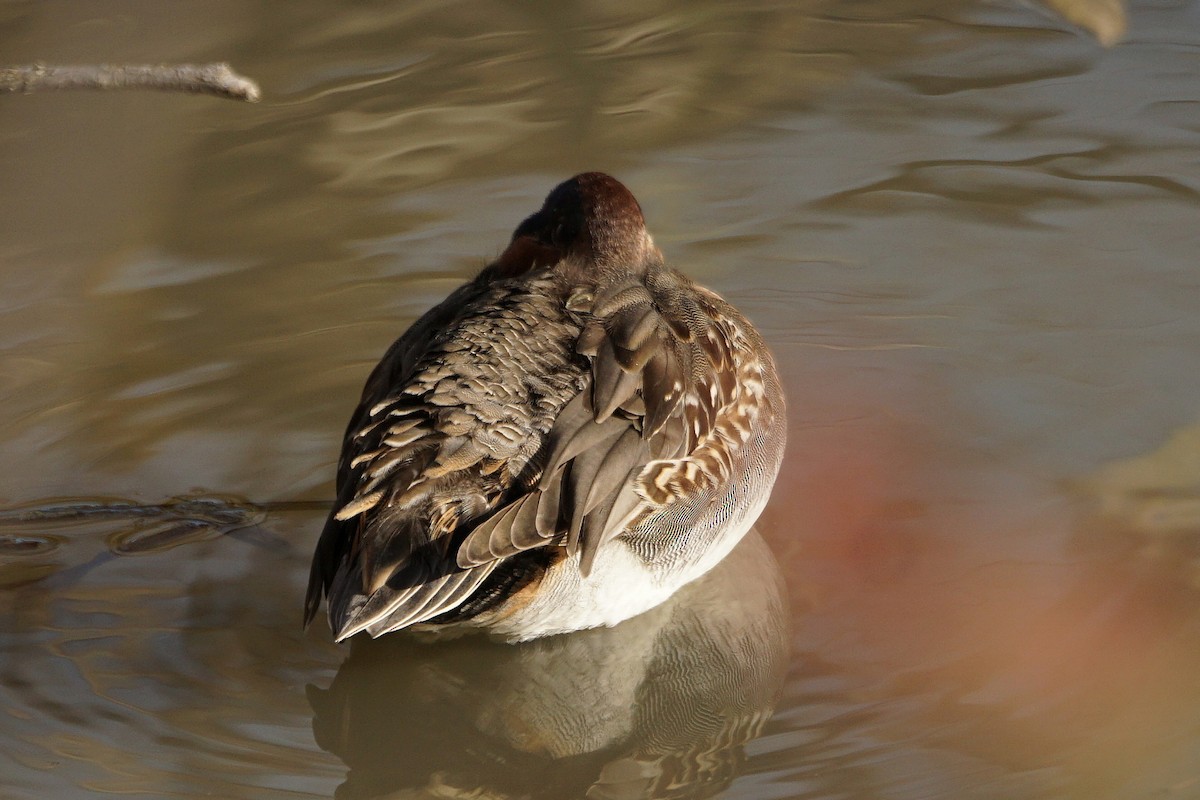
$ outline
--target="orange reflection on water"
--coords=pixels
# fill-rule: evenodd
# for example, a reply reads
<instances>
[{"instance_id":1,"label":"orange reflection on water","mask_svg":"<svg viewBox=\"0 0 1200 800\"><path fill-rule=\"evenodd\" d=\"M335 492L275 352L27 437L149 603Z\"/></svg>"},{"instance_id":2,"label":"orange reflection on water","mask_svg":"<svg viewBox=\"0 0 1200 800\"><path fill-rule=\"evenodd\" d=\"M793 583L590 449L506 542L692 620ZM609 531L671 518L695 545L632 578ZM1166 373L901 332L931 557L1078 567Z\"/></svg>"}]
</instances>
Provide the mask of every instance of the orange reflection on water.
<instances>
[{"instance_id":1,"label":"orange reflection on water","mask_svg":"<svg viewBox=\"0 0 1200 800\"><path fill-rule=\"evenodd\" d=\"M1200 782L1200 759L1180 756L1196 747L1200 713L1192 701L1200 688L1197 590L1178 558L1158 558L1147 548L1113 543L1110 530L1103 546L1095 522L1058 490L1013 476L1004 466L937 439L934 433L871 406L864 393L830 391L828 410L839 409L841 422L799 428L792 434L790 458L763 523L788 576L796 612L799 657L831 661L853 678L843 701L872 708L871 734L900 752L951 757L974 774L1037 775L1030 785L1051 796L1147 796L1151 788L1172 797L1196 796Z\"/></svg>"}]
</instances>

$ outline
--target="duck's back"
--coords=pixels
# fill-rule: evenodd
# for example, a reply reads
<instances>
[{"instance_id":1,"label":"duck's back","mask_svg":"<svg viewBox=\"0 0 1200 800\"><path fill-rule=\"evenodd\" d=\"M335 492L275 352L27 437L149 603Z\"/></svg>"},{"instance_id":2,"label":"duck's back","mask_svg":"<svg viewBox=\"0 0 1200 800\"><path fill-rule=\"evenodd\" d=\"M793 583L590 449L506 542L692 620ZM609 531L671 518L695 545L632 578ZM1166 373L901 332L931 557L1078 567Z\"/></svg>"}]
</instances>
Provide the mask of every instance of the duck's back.
<instances>
[{"instance_id":1,"label":"duck's back","mask_svg":"<svg viewBox=\"0 0 1200 800\"><path fill-rule=\"evenodd\" d=\"M351 634L358 623L405 623L394 615L401 605L410 608L411 624L439 615L475 591L491 571L488 567L459 572L451 549L456 532L516 495L527 491L540 474L530 463L544 448L546 438L564 404L580 391L587 362L573 351L581 326L565 309L557 279L544 273L466 285L415 323L375 368L348 428L337 475L337 501L323 531L310 587L309 605L320 600L318 581L329 590L331 618L342 637Z\"/></svg>"},{"instance_id":2,"label":"duck's back","mask_svg":"<svg viewBox=\"0 0 1200 800\"><path fill-rule=\"evenodd\" d=\"M773 361L758 333L734 308L665 264L646 233L636 201L618 182L597 173L578 176L554 190L542 210L519 227L507 251L478 277L421 318L389 351L371 376L349 427L338 471L338 497L315 553L306 606L308 620L328 593L331 624L339 640L363 629L374 635L417 624L478 626L517 640L616 622L646 610L712 567L736 544L762 509L781 462L784 440L783 398Z\"/></svg>"}]
</instances>

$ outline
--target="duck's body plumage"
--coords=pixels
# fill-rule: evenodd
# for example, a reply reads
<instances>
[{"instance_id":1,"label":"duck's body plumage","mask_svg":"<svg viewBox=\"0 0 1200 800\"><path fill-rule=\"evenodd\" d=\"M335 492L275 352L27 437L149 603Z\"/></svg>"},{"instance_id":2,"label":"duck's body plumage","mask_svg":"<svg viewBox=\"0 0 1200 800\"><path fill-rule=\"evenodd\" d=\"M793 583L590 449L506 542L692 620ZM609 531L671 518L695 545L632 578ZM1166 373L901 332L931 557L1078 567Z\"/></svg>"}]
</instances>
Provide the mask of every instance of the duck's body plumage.
<instances>
[{"instance_id":1,"label":"duck's body plumage","mask_svg":"<svg viewBox=\"0 0 1200 800\"><path fill-rule=\"evenodd\" d=\"M348 431L338 470L336 501L313 558L305 621L314 617L323 593L328 594L330 623L338 640L364 630L374 636L404 627L477 627L515 641L618 622L655 606L712 567L734 546L760 513L780 465L785 437L782 393L768 349L752 326L725 301L667 266L646 232L639 206L625 187L606 175L588 172L557 187L539 212L522 223L502 257L415 323L388 351L369 379Z\"/></svg>"}]
</instances>

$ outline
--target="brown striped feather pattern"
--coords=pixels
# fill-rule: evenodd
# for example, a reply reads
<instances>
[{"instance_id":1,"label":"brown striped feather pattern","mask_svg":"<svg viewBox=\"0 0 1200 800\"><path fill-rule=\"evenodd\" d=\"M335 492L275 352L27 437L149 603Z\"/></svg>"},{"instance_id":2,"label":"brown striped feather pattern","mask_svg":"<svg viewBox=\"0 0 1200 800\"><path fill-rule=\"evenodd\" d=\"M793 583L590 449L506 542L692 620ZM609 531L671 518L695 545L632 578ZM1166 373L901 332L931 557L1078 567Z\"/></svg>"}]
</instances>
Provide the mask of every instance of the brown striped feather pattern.
<instances>
[{"instance_id":1,"label":"brown striped feather pattern","mask_svg":"<svg viewBox=\"0 0 1200 800\"><path fill-rule=\"evenodd\" d=\"M327 594L331 625L338 640L363 630L373 635L413 626L480 626L517 639L613 622L649 607L710 567L739 539L762 508L780 465L785 435L783 399L772 358L758 333L732 306L667 265L646 232L639 204L623 185L603 174L587 172L555 188L541 210L522 223L501 258L416 322L389 350L370 377L348 429L337 475L337 500L316 548L306 603L306 625ZM605 604L605 581L621 594L621 609L585 608ZM645 585L645 603L626 601Z\"/></svg>"}]
</instances>

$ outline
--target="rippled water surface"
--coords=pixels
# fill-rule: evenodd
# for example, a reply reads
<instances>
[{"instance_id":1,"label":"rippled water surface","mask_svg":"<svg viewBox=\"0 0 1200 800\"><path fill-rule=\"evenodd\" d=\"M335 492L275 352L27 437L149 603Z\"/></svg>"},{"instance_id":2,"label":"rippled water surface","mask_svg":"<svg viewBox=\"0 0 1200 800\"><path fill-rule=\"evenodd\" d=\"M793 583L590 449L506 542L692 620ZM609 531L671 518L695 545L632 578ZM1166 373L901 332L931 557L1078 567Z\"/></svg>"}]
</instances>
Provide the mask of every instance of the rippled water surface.
<instances>
[{"instance_id":1,"label":"rippled water surface","mask_svg":"<svg viewBox=\"0 0 1200 800\"><path fill-rule=\"evenodd\" d=\"M0 777L3 797L397 797L1064 798L1200 798L1200 3L1175 0L1134 1L1125 38L1110 49L1047 12L1011 2L312 3L89 2L10 3L0 8L0 62L227 60L264 85L261 105L149 94L0 96ZM334 646L323 625L300 631L301 597L344 426L369 368L406 324L485 263L556 182L586 168L613 172L634 190L668 259L736 303L760 326L776 353L789 391L789 457L759 529L778 566L756 537L670 604L617 628L510 647L469 639L433 646L400 637L351 648Z\"/></svg>"}]
</instances>

